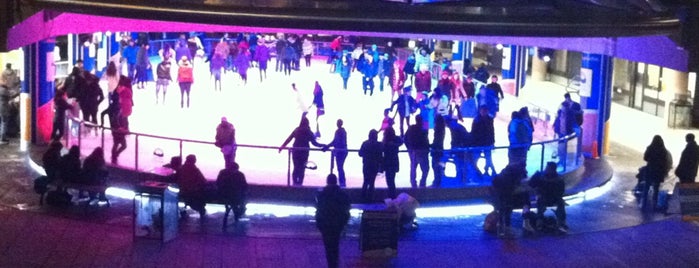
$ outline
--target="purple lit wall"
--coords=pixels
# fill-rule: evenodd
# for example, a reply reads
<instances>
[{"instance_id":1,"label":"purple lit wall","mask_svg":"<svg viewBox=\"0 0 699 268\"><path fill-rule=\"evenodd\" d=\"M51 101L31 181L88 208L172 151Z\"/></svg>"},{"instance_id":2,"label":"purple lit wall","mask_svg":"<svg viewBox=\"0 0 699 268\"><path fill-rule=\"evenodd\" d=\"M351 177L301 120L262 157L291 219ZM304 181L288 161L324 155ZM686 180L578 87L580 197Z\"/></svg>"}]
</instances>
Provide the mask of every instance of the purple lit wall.
<instances>
[{"instance_id":1,"label":"purple lit wall","mask_svg":"<svg viewBox=\"0 0 699 268\"><path fill-rule=\"evenodd\" d=\"M309 34L357 35L396 38L423 38L427 35L434 39L447 40L460 40L494 44L498 43L523 46L540 47L578 51L586 53L600 54L667 67L680 71L687 71L688 55L686 51L678 47L666 36L650 36L610 38L604 37L570 37L566 38L546 37L481 36L457 35L413 34L382 32L331 31L322 29L297 29L269 28L176 22L165 21L132 19L69 13L57 14L51 11L41 11L9 30L8 49L10 50L52 37L69 34L89 33L109 31L156 32L187 32L191 31L208 32L280 32Z\"/></svg>"}]
</instances>

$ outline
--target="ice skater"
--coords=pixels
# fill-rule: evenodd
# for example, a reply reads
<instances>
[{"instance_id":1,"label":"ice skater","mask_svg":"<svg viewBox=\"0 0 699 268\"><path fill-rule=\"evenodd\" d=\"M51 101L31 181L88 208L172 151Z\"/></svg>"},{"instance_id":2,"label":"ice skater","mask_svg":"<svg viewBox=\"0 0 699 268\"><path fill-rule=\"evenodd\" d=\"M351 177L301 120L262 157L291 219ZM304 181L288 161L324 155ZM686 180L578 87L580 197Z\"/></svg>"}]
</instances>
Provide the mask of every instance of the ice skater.
<instances>
[{"instance_id":1,"label":"ice skater","mask_svg":"<svg viewBox=\"0 0 699 268\"><path fill-rule=\"evenodd\" d=\"M312 105L310 106L316 106L316 130L315 135L317 139L321 136L319 129L319 120L320 116L324 115L325 113L323 97L323 91L318 81L316 81L313 93L314 96Z\"/></svg>"}]
</instances>

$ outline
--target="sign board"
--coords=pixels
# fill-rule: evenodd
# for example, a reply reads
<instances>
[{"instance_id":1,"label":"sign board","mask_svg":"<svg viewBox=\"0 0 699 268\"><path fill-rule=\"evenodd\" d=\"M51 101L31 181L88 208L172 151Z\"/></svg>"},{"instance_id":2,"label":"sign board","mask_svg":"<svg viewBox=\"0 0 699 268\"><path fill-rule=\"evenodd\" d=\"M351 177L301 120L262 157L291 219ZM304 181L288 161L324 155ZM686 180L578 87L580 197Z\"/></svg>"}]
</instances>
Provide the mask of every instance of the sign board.
<instances>
[{"instance_id":1,"label":"sign board","mask_svg":"<svg viewBox=\"0 0 699 268\"><path fill-rule=\"evenodd\" d=\"M364 256L387 257L394 257L397 253L397 244L399 228L398 221L399 214L395 211L383 210L365 210L362 214L360 229L360 248Z\"/></svg>"},{"instance_id":2,"label":"sign board","mask_svg":"<svg viewBox=\"0 0 699 268\"><path fill-rule=\"evenodd\" d=\"M582 97L589 97L591 96L592 88L591 82L593 73L591 69L587 68L581 68L580 73L580 78L579 95Z\"/></svg>"},{"instance_id":3,"label":"sign board","mask_svg":"<svg viewBox=\"0 0 699 268\"><path fill-rule=\"evenodd\" d=\"M693 221L699 220L699 183L686 183L682 184L679 184L679 198L681 211L683 220L690 221L695 220Z\"/></svg>"}]
</instances>

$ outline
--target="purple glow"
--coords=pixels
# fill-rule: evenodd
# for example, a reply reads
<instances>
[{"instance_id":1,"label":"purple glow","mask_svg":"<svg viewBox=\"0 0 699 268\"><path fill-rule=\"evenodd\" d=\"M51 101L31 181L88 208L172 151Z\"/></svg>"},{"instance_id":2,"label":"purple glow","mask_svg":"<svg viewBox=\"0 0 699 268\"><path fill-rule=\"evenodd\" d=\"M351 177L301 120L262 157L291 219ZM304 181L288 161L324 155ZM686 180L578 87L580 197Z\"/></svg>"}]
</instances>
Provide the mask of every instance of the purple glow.
<instances>
[{"instance_id":1,"label":"purple glow","mask_svg":"<svg viewBox=\"0 0 699 268\"><path fill-rule=\"evenodd\" d=\"M428 35L435 39L448 40L465 40L477 42L494 44L499 43L526 46L535 46L569 50L613 56L630 60L649 63L671 68L681 71L687 71L687 52L680 48L666 36L648 36L611 38L603 37L570 37L566 38L552 37L479 36L459 35L437 35L428 33L418 34L379 32L338 31L318 29L296 29L270 28L206 24L120 18L70 13L62 13L50 19L52 11L41 11L10 29L7 49L12 50L47 38L70 34L89 33L109 31L164 32L186 32L190 31L213 32L281 32L309 34L355 35L396 38L423 38Z\"/></svg>"}]
</instances>

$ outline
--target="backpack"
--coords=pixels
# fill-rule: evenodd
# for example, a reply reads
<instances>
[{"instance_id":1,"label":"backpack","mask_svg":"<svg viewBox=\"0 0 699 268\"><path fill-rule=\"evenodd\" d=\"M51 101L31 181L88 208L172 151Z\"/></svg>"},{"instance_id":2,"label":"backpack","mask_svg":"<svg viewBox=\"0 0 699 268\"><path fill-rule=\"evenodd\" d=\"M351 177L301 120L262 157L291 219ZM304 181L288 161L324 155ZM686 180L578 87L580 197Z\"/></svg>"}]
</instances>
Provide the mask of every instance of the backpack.
<instances>
[{"instance_id":1,"label":"backpack","mask_svg":"<svg viewBox=\"0 0 699 268\"><path fill-rule=\"evenodd\" d=\"M47 193L46 199L46 203L50 205L55 206L63 207L72 205L72 196L68 193L66 191L56 190L55 191L51 191Z\"/></svg>"}]
</instances>

